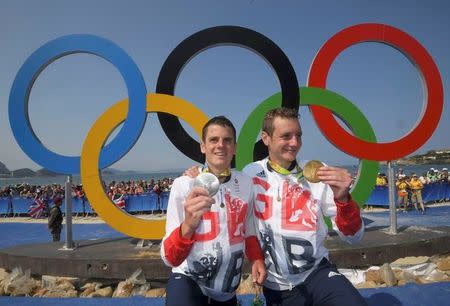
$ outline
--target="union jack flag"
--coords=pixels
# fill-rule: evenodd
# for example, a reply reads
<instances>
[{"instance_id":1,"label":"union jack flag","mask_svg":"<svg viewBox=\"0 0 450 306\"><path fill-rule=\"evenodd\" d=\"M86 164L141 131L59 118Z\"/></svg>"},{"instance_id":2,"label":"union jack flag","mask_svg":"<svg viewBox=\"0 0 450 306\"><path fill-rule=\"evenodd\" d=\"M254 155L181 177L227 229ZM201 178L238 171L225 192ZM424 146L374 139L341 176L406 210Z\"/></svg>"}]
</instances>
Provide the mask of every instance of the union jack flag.
<instances>
[{"instance_id":1,"label":"union jack flag","mask_svg":"<svg viewBox=\"0 0 450 306\"><path fill-rule=\"evenodd\" d=\"M125 209L125 203L126 205L125 199L125 195L123 194L115 194L114 196L113 194L112 200L117 207L121 209Z\"/></svg>"},{"instance_id":2,"label":"union jack flag","mask_svg":"<svg viewBox=\"0 0 450 306\"><path fill-rule=\"evenodd\" d=\"M46 208L46 204L45 203L41 198L37 197L36 197L34 201L31 205L28 211L29 216L33 218L39 218L43 216Z\"/></svg>"}]
</instances>

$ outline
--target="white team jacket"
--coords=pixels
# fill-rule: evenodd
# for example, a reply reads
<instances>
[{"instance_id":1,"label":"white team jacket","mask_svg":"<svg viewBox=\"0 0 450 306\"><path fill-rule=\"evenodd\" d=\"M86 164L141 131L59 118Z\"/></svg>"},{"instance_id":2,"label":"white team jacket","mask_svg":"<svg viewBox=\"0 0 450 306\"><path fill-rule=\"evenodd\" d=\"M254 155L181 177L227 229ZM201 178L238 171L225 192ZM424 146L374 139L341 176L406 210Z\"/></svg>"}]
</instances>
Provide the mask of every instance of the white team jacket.
<instances>
[{"instance_id":1,"label":"white team jacket","mask_svg":"<svg viewBox=\"0 0 450 306\"><path fill-rule=\"evenodd\" d=\"M352 243L359 241L364 233L364 225L352 236L346 236L340 232L335 223L336 209L333 194L329 186L322 183L310 183L303 179L298 180L294 175L284 175L268 170L267 166L268 158L249 164L244 168L243 172L253 178L254 196L255 196L254 209L256 226L259 231L258 239L264 254L268 276L264 286L276 290L286 290L303 282L324 257L328 259L328 252L323 243L328 231L323 215L331 218L333 228L343 240ZM303 168L305 162L299 162L299 166Z\"/></svg>"},{"instance_id":2,"label":"white team jacket","mask_svg":"<svg viewBox=\"0 0 450 306\"><path fill-rule=\"evenodd\" d=\"M224 301L233 297L241 279L241 271L243 263L244 247L244 239L249 236L256 236L255 225L253 218L253 204L252 183L250 178L232 169L230 180L220 185L219 192L214 196L215 202L212 206L211 211L203 215L202 220L193 238L194 244L187 258L178 267L172 267L172 272L187 275L198 283L203 293L218 301ZM166 233L161 245L161 256L166 265L171 266L165 255L164 242L167 238L184 220L184 201L192 189L194 179L183 176L174 180L169 199L167 213ZM220 203L224 203L223 208Z\"/></svg>"}]
</instances>

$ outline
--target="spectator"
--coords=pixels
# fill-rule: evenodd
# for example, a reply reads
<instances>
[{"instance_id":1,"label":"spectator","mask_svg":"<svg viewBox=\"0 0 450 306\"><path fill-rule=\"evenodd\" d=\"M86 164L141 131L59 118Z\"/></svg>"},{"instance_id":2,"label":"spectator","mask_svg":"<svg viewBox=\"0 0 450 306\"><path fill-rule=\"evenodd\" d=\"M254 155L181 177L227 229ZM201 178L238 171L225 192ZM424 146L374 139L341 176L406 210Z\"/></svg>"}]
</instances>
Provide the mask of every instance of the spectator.
<instances>
[{"instance_id":1,"label":"spectator","mask_svg":"<svg viewBox=\"0 0 450 306\"><path fill-rule=\"evenodd\" d=\"M396 186L398 194L398 199L397 203L400 210L402 202L404 204L403 208L403 212L407 212L408 200L408 184L405 179L407 175L403 174L400 174L397 181L396 182Z\"/></svg>"},{"instance_id":2,"label":"spectator","mask_svg":"<svg viewBox=\"0 0 450 306\"><path fill-rule=\"evenodd\" d=\"M439 176L439 180L442 182L448 182L446 183L450 182L449 179L448 169L444 167L443 169L442 167L442 171L440 175Z\"/></svg>"},{"instance_id":3,"label":"spectator","mask_svg":"<svg viewBox=\"0 0 450 306\"><path fill-rule=\"evenodd\" d=\"M54 205L51 209L49 214L48 223L48 227L52 235L53 242L61 241L60 240L60 236L62 228L62 224L63 218L62 213L60 207L62 203L62 198L58 197L56 197L53 201Z\"/></svg>"},{"instance_id":4,"label":"spectator","mask_svg":"<svg viewBox=\"0 0 450 306\"><path fill-rule=\"evenodd\" d=\"M423 201L421 192L423 188L423 184L422 183L418 178L418 176L414 173L413 172L409 185L411 189L411 200L414 205L415 209L418 210L417 202L418 203L419 203L421 207L423 215L425 213L425 209Z\"/></svg>"},{"instance_id":5,"label":"spectator","mask_svg":"<svg viewBox=\"0 0 450 306\"><path fill-rule=\"evenodd\" d=\"M400 176L404 175L404 172L402 168L399 168L398 171L395 176L396 179L399 179Z\"/></svg>"},{"instance_id":6,"label":"spectator","mask_svg":"<svg viewBox=\"0 0 450 306\"><path fill-rule=\"evenodd\" d=\"M387 180L386 176L381 173L378 173L376 180L376 186L382 187L383 186L387 186Z\"/></svg>"},{"instance_id":7,"label":"spectator","mask_svg":"<svg viewBox=\"0 0 450 306\"><path fill-rule=\"evenodd\" d=\"M430 182L432 183L437 181L437 174L439 172L435 169L433 168L429 168L431 169L427 172L427 176Z\"/></svg>"}]
</instances>

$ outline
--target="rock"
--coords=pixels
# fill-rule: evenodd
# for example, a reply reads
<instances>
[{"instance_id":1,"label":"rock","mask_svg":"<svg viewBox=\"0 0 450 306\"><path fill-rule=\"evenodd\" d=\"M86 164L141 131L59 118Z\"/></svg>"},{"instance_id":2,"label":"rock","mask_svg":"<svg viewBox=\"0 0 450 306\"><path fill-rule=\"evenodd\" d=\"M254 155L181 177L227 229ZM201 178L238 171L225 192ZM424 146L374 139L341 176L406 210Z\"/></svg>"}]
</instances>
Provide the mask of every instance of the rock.
<instances>
[{"instance_id":1,"label":"rock","mask_svg":"<svg viewBox=\"0 0 450 306\"><path fill-rule=\"evenodd\" d=\"M145 296L146 292L150 290L151 288L150 284L148 283L147 283L140 286L134 288L131 294L131 296Z\"/></svg>"},{"instance_id":2,"label":"rock","mask_svg":"<svg viewBox=\"0 0 450 306\"><path fill-rule=\"evenodd\" d=\"M89 297L111 297L113 295L113 291L111 287L110 286L97 290L89 295Z\"/></svg>"},{"instance_id":3,"label":"rock","mask_svg":"<svg viewBox=\"0 0 450 306\"><path fill-rule=\"evenodd\" d=\"M80 292L80 297L92 297L91 294L95 292L95 287L88 287L90 288L86 288L81 294Z\"/></svg>"},{"instance_id":4,"label":"rock","mask_svg":"<svg viewBox=\"0 0 450 306\"><path fill-rule=\"evenodd\" d=\"M129 297L134 287L134 286L131 282L127 281L123 281L119 283L116 289L113 294L113 297Z\"/></svg>"},{"instance_id":5,"label":"rock","mask_svg":"<svg viewBox=\"0 0 450 306\"><path fill-rule=\"evenodd\" d=\"M366 280L365 275L365 271L356 269L338 269L338 272L345 276L354 286L363 282Z\"/></svg>"},{"instance_id":6,"label":"rock","mask_svg":"<svg viewBox=\"0 0 450 306\"><path fill-rule=\"evenodd\" d=\"M371 281L379 284L383 282L383 278L382 276L381 269L370 269L365 272L365 278L366 282Z\"/></svg>"},{"instance_id":7,"label":"rock","mask_svg":"<svg viewBox=\"0 0 450 306\"><path fill-rule=\"evenodd\" d=\"M75 290L75 286L72 283L65 279L61 279L56 281L56 287L60 288L62 290Z\"/></svg>"},{"instance_id":8,"label":"rock","mask_svg":"<svg viewBox=\"0 0 450 306\"><path fill-rule=\"evenodd\" d=\"M165 297L166 293L166 292L165 288L155 288L157 289L152 289L148 290L145 294L145 297Z\"/></svg>"},{"instance_id":9,"label":"rock","mask_svg":"<svg viewBox=\"0 0 450 306\"><path fill-rule=\"evenodd\" d=\"M437 262L441 257L442 256L436 255L432 255L434 256L430 256L429 261L436 264Z\"/></svg>"},{"instance_id":10,"label":"rock","mask_svg":"<svg viewBox=\"0 0 450 306\"><path fill-rule=\"evenodd\" d=\"M416 277L413 273L406 271L402 271L400 280L401 279L406 283L411 283L416 281Z\"/></svg>"},{"instance_id":11,"label":"rock","mask_svg":"<svg viewBox=\"0 0 450 306\"><path fill-rule=\"evenodd\" d=\"M364 282L357 285L356 284L356 288L376 288L378 287L377 283L376 283L373 281L366 281Z\"/></svg>"},{"instance_id":12,"label":"rock","mask_svg":"<svg viewBox=\"0 0 450 306\"><path fill-rule=\"evenodd\" d=\"M48 288L55 287L56 285L57 278L56 276L46 275L42 275L41 280L41 286L44 288Z\"/></svg>"},{"instance_id":13,"label":"rock","mask_svg":"<svg viewBox=\"0 0 450 306\"><path fill-rule=\"evenodd\" d=\"M436 269L436 264L432 263L433 262L429 262L423 264L405 267L403 270L413 273L414 275L421 276L425 276L429 274L434 270Z\"/></svg>"},{"instance_id":14,"label":"rock","mask_svg":"<svg viewBox=\"0 0 450 306\"><path fill-rule=\"evenodd\" d=\"M70 283L75 287L73 288L77 288L79 287L81 283L81 279L77 277L57 277L56 285L57 283L57 285L61 282L65 281Z\"/></svg>"},{"instance_id":15,"label":"rock","mask_svg":"<svg viewBox=\"0 0 450 306\"><path fill-rule=\"evenodd\" d=\"M391 266L406 266L422 264L428 262L430 258L427 256L417 256L419 257L409 256L411 257L406 257L397 259L396 261L392 262Z\"/></svg>"},{"instance_id":16,"label":"rock","mask_svg":"<svg viewBox=\"0 0 450 306\"><path fill-rule=\"evenodd\" d=\"M9 273L5 270L6 269L0 268L0 282L5 279L9 277Z\"/></svg>"},{"instance_id":17,"label":"rock","mask_svg":"<svg viewBox=\"0 0 450 306\"><path fill-rule=\"evenodd\" d=\"M397 280L399 280L403 278L403 270L399 269L392 269Z\"/></svg>"},{"instance_id":18,"label":"rock","mask_svg":"<svg viewBox=\"0 0 450 306\"><path fill-rule=\"evenodd\" d=\"M19 266L18 268L14 268L8 278L2 281L5 295L18 296L29 296L39 285L35 280L31 278L30 274L30 270L26 270L24 274L22 270Z\"/></svg>"},{"instance_id":19,"label":"rock","mask_svg":"<svg viewBox=\"0 0 450 306\"><path fill-rule=\"evenodd\" d=\"M447 258L442 258L438 259L437 264L437 268L442 271L450 271L450 257L445 257Z\"/></svg>"},{"instance_id":20,"label":"rock","mask_svg":"<svg viewBox=\"0 0 450 306\"><path fill-rule=\"evenodd\" d=\"M33 296L34 297L42 297L47 293L49 289L45 288L39 288L41 289L37 290Z\"/></svg>"},{"instance_id":21,"label":"rock","mask_svg":"<svg viewBox=\"0 0 450 306\"><path fill-rule=\"evenodd\" d=\"M49 289L48 290L43 296L44 297L63 298L73 297L77 297L78 296L78 292L77 291L72 289L66 290L61 289L58 287L53 287Z\"/></svg>"},{"instance_id":22,"label":"rock","mask_svg":"<svg viewBox=\"0 0 450 306\"><path fill-rule=\"evenodd\" d=\"M236 292L238 294L254 294L256 293L256 289L251 275L249 275L245 280L241 279L241 282Z\"/></svg>"},{"instance_id":23,"label":"rock","mask_svg":"<svg viewBox=\"0 0 450 306\"><path fill-rule=\"evenodd\" d=\"M41 293L45 291L39 291L39 296L49 296L56 297L60 296L63 297L67 295L71 297L76 293L76 297L78 294L75 288L74 283L79 282L79 278L67 277L59 277L48 275L43 275L41 279L41 286L46 289L49 289L45 293Z\"/></svg>"},{"instance_id":24,"label":"rock","mask_svg":"<svg viewBox=\"0 0 450 306\"><path fill-rule=\"evenodd\" d=\"M41 285L41 281L37 280L34 280L36 286L33 289L30 293L30 296L34 296L35 294L43 289Z\"/></svg>"},{"instance_id":25,"label":"rock","mask_svg":"<svg viewBox=\"0 0 450 306\"><path fill-rule=\"evenodd\" d=\"M415 278L415 282L418 284L427 284L432 282L427 280L426 281L425 277L421 276L416 276Z\"/></svg>"},{"instance_id":26,"label":"rock","mask_svg":"<svg viewBox=\"0 0 450 306\"><path fill-rule=\"evenodd\" d=\"M387 263L385 263L381 268L381 273L384 283L388 286L393 286L397 285L397 280L389 264Z\"/></svg>"},{"instance_id":27,"label":"rock","mask_svg":"<svg viewBox=\"0 0 450 306\"><path fill-rule=\"evenodd\" d=\"M10 276L10 275L5 269L1 268L0 269L0 296L1 296L5 295L4 284L4 280L9 280Z\"/></svg>"},{"instance_id":28,"label":"rock","mask_svg":"<svg viewBox=\"0 0 450 306\"><path fill-rule=\"evenodd\" d=\"M139 268L125 281L127 281L133 284L134 285L141 285L146 284L146 279L141 268Z\"/></svg>"},{"instance_id":29,"label":"rock","mask_svg":"<svg viewBox=\"0 0 450 306\"><path fill-rule=\"evenodd\" d=\"M98 282L91 282L83 285L80 289L83 290L81 294L80 292L80 297L91 297L90 295L101 288L102 286L102 284Z\"/></svg>"},{"instance_id":30,"label":"rock","mask_svg":"<svg viewBox=\"0 0 450 306\"><path fill-rule=\"evenodd\" d=\"M443 272L436 269L433 271L427 276L424 278L428 281L435 282L441 282L448 281L450 278Z\"/></svg>"},{"instance_id":31,"label":"rock","mask_svg":"<svg viewBox=\"0 0 450 306\"><path fill-rule=\"evenodd\" d=\"M89 289L87 288L92 288L93 290L94 291L100 289L102 286L102 284L98 282L89 282L91 283L87 283L81 287L79 288L82 290Z\"/></svg>"}]
</instances>

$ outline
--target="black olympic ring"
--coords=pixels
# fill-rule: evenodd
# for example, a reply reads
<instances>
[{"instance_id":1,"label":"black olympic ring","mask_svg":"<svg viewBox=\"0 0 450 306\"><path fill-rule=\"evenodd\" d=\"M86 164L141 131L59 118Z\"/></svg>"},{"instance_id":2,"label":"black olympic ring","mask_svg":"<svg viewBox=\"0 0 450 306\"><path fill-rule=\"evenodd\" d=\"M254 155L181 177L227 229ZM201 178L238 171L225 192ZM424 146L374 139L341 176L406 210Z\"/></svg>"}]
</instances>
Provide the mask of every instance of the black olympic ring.
<instances>
[{"instance_id":1,"label":"black olympic ring","mask_svg":"<svg viewBox=\"0 0 450 306\"><path fill-rule=\"evenodd\" d=\"M208 28L195 33L184 40L173 50L164 63L159 74L156 87L156 93L174 95L177 79L186 64L194 57L205 50L216 46L225 45L236 45L250 50L256 53L264 59L272 68L275 72L280 83L282 96L282 106L299 110L299 87L296 74L288 58L279 46L267 37L255 31L246 28L235 26L218 26L216 27ZM199 143L190 136L185 130L176 116L164 113L158 113L158 118L162 128L170 141L182 152L190 158L203 164L205 160L205 156L201 153ZM253 153L254 160L260 160L268 155L266 146L259 140L255 145ZM232 162L232 168L235 164L234 158Z\"/></svg>"}]
</instances>

